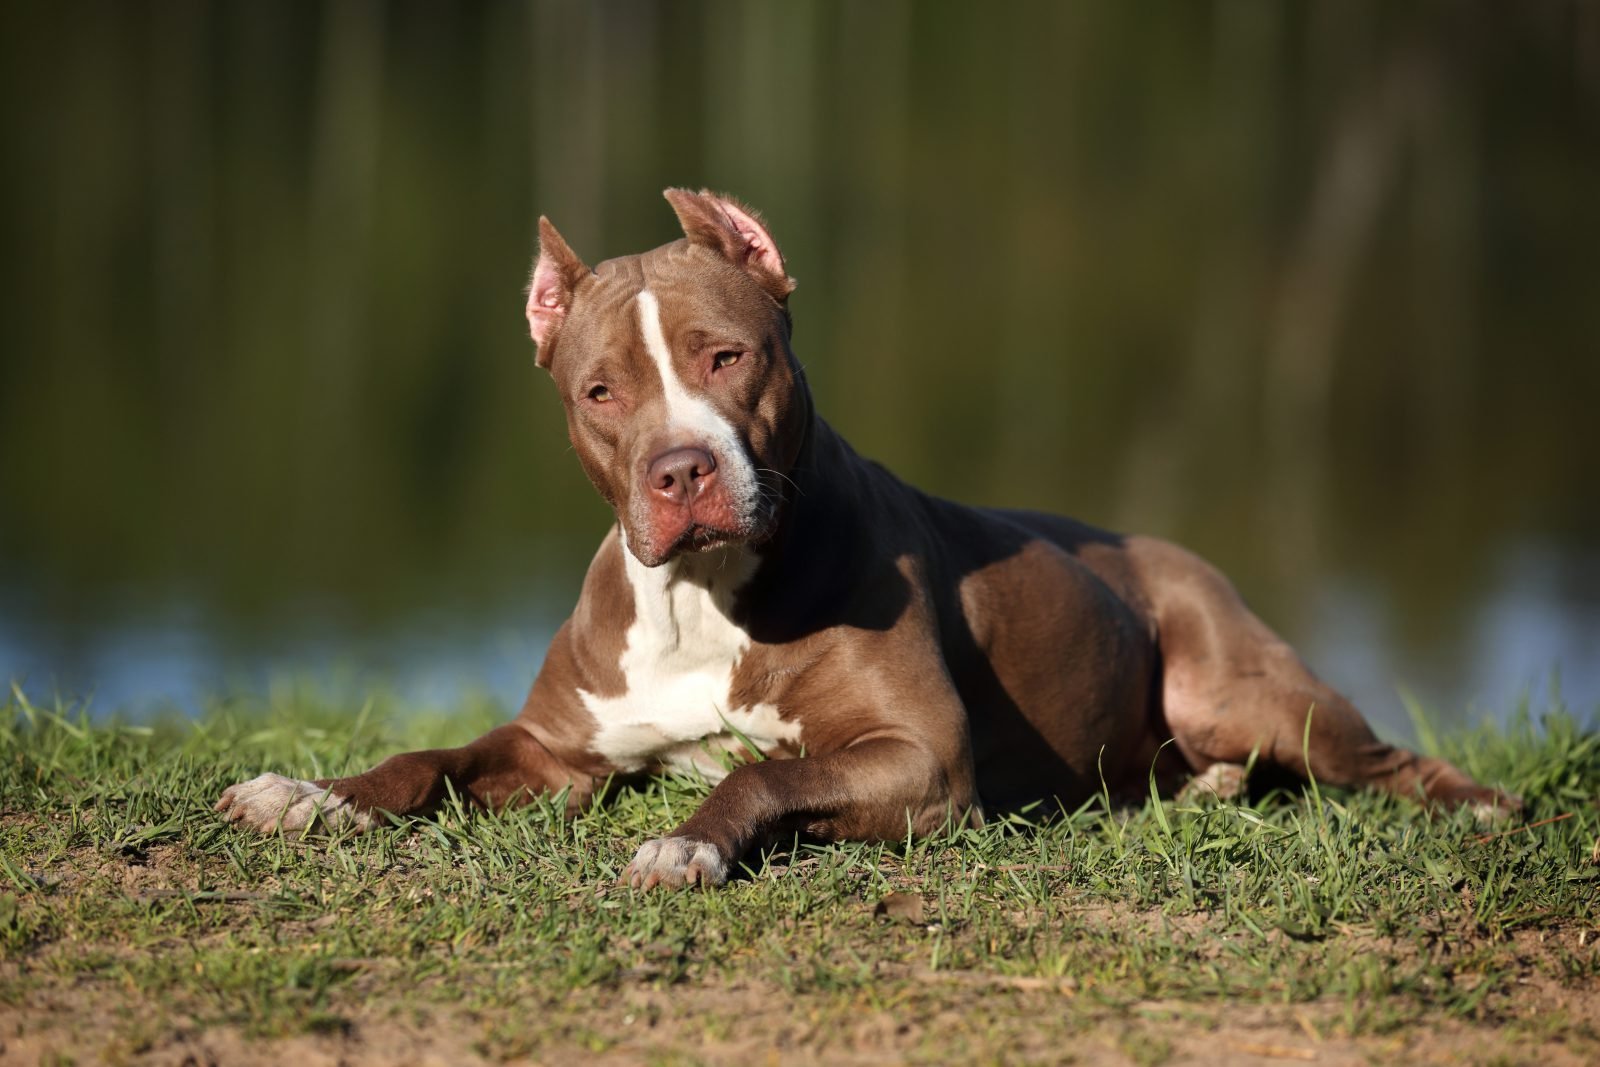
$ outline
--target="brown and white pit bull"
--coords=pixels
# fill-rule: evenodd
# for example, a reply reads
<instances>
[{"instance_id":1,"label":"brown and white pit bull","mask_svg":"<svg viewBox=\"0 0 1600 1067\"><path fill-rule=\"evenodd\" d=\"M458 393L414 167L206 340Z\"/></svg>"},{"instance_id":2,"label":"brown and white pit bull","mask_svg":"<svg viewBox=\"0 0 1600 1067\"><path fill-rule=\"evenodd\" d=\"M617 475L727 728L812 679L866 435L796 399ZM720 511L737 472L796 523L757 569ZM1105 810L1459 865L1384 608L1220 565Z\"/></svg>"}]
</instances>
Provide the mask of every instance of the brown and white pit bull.
<instances>
[{"instance_id":1,"label":"brown and white pit bull","mask_svg":"<svg viewBox=\"0 0 1600 1067\"><path fill-rule=\"evenodd\" d=\"M1287 645L1250 612L1223 575L1189 552L1161 540L1113 534L1052 514L967 507L925 495L856 453L816 412L792 347L788 296L794 287L774 240L756 213L723 196L667 190L686 237L651 251L585 267L545 218L526 311L538 357L559 388L579 461L618 519L593 560L573 616L559 629L520 716L463 748L404 753L358 776L305 783L270 773L225 790L216 808L251 829L367 828L380 813L424 814L453 790L488 809L566 788L570 810L585 807L608 779L693 767L719 782L699 810L666 837L643 844L622 877L635 887L719 884L756 844L797 832L819 839L896 840L1044 798L1075 806L1102 788L1128 796L1144 790L1153 766L1167 789L1191 773L1221 782L1256 753L1261 766L1339 786L1371 786L1434 803L1513 811L1517 799L1478 784L1452 765L1380 742L1351 703L1314 676ZM750 744L765 757L725 769Z\"/></svg>"}]
</instances>

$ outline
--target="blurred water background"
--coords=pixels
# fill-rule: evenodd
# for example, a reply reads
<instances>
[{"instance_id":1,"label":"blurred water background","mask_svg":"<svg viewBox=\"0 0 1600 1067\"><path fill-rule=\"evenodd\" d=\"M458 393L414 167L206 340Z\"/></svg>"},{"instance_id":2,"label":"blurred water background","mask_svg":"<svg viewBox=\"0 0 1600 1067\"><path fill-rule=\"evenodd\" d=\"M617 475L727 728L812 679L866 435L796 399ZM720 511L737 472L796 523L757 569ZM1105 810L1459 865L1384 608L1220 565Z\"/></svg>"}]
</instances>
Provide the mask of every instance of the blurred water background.
<instances>
[{"instance_id":1,"label":"blurred water background","mask_svg":"<svg viewBox=\"0 0 1600 1067\"><path fill-rule=\"evenodd\" d=\"M798 281L796 342L824 413L861 449L928 490L975 502L1037 506L1184 541L1227 569L1256 608L1392 734L1407 734L1402 686L1448 723L1507 713L1526 692L1542 707L1553 677L1581 715L1600 703L1600 4L1584 2L1056 3L204 3L7 4L0 14L0 218L6 250L0 300L0 678L136 715L297 674L446 707L473 691L518 703L610 517L570 456L557 398L534 364L520 309L540 212L591 262L675 238L666 184L730 190L766 211Z\"/></svg>"}]
</instances>

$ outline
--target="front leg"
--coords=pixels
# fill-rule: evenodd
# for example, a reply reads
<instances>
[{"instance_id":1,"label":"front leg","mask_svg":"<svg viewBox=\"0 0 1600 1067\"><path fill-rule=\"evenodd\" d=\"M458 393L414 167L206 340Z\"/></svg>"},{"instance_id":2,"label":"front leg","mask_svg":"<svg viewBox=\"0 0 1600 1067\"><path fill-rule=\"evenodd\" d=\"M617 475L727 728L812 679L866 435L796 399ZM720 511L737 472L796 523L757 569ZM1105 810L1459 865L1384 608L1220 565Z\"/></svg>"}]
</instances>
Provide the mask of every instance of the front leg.
<instances>
[{"instance_id":1,"label":"front leg","mask_svg":"<svg viewBox=\"0 0 1600 1067\"><path fill-rule=\"evenodd\" d=\"M229 821L262 832L302 832L317 824L330 830L367 830L385 812L400 816L424 814L438 807L451 787L474 805L494 809L535 794L569 788L568 808L580 807L593 795L595 780L569 767L550 752L520 721L498 727L464 747L423 751L393 756L366 773L346 778L303 781L269 773L226 789L215 806Z\"/></svg>"},{"instance_id":2,"label":"front leg","mask_svg":"<svg viewBox=\"0 0 1600 1067\"><path fill-rule=\"evenodd\" d=\"M879 737L825 755L742 765L732 771L715 789L694 815L667 837L644 843L619 880L635 888L705 886L724 883L732 866L756 843L794 830L825 840L891 841L935 831L952 819L962 823L982 820L969 772L953 771L925 748L909 741Z\"/></svg>"}]
</instances>

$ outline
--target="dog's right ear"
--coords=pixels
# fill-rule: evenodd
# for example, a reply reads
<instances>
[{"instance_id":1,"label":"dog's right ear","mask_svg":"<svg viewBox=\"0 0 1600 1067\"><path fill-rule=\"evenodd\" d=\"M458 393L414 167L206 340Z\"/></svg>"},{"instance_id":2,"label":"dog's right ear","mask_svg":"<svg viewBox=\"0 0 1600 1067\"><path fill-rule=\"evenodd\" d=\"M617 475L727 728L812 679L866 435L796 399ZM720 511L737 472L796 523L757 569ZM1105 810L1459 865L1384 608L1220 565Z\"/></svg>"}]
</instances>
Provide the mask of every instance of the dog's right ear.
<instances>
[{"instance_id":1,"label":"dog's right ear","mask_svg":"<svg viewBox=\"0 0 1600 1067\"><path fill-rule=\"evenodd\" d=\"M591 272L570 248L546 217L539 218L539 251L528 292L526 315L531 335L537 346L536 364L542 368L549 369L552 344L571 306L574 293L580 281Z\"/></svg>"},{"instance_id":2,"label":"dog's right ear","mask_svg":"<svg viewBox=\"0 0 1600 1067\"><path fill-rule=\"evenodd\" d=\"M677 215L689 242L711 249L745 271L781 305L795 288L795 281L787 275L783 258L772 236L757 212L730 197L703 190L698 193L682 188L667 188L663 193Z\"/></svg>"}]
</instances>

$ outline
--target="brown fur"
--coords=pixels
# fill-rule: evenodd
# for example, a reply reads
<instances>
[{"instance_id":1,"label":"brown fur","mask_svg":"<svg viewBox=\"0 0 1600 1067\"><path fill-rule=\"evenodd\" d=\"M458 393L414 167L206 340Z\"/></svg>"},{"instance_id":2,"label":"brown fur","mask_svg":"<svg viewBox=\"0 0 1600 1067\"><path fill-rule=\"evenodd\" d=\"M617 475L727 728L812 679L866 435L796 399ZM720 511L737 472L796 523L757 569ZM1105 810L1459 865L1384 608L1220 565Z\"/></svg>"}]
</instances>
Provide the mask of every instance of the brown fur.
<instances>
[{"instance_id":1,"label":"brown fur","mask_svg":"<svg viewBox=\"0 0 1600 1067\"><path fill-rule=\"evenodd\" d=\"M576 611L557 634L518 720L461 749L396 756L367 774L323 784L360 807L415 814L438 804L446 781L479 804L493 808L537 792L569 788L572 808L586 804L616 767L594 750L595 724L579 693L618 696L627 685L618 664L636 610L623 553L649 540L652 514L639 505L641 473L664 447L661 376L645 352L632 302L643 287L656 295L675 373L739 428L770 506L739 537L760 559L734 603L733 619L751 638L732 678L734 706L771 705L803 726L801 744L773 744L769 760L736 767L673 837L712 846L724 864L641 858L630 873L636 885L712 880L762 840L799 831L822 838L894 839L1046 798L1073 807L1102 789L1137 795L1154 765L1168 789L1215 765L1249 761L1334 785L1371 786L1430 802L1512 810L1516 799L1479 785L1451 765L1380 743L1351 704L1321 681L1247 608L1219 572L1181 548L1157 540L1113 534L1055 515L967 508L923 494L859 456L815 413L790 341L786 298L793 285L763 227L742 234L711 196L669 190L687 239L587 269L542 219L541 267L561 282L558 327L540 348L562 399L579 461L620 519L590 567ZM741 354L728 374L712 378L717 352ZM604 382L612 399L600 406L589 397Z\"/></svg>"}]
</instances>

